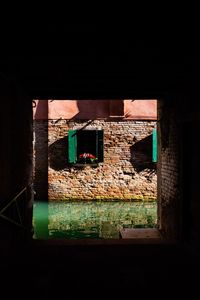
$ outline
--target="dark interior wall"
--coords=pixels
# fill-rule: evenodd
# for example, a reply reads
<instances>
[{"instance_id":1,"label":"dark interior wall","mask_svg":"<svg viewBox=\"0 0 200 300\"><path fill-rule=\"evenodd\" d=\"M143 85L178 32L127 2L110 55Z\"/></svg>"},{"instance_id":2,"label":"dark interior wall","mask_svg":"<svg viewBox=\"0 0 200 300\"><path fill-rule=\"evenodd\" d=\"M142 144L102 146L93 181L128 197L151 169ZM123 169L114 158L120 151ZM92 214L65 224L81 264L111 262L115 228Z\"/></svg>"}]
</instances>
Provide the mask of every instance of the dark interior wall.
<instances>
[{"instance_id":1,"label":"dark interior wall","mask_svg":"<svg viewBox=\"0 0 200 300\"><path fill-rule=\"evenodd\" d=\"M182 242L192 246L199 247L200 243L200 220L199 215L200 207L199 184L199 169L200 163L198 141L200 126L199 118L200 104L195 99L195 95L191 90L191 95L180 93L175 96L177 97L168 98L164 100L158 101L158 123L159 145L158 180L158 199L159 197L158 213L160 228L167 237L177 238Z\"/></svg>"},{"instance_id":2,"label":"dark interior wall","mask_svg":"<svg viewBox=\"0 0 200 300\"><path fill-rule=\"evenodd\" d=\"M0 128L1 132L1 137L2 145L0 149L1 153L0 165L1 179L0 192L1 198L1 202L6 201L9 197L8 193L10 192L11 184L11 174L10 169L11 161L10 163L11 153L11 127L10 122L6 122L11 114L11 104L9 101L11 97L10 87L9 83L4 77L0 77L0 85L1 89L0 90L1 104L4 103L4 104L3 108L4 112L1 116L0 120L1 124ZM7 125L5 128L5 123L4 124L5 121Z\"/></svg>"},{"instance_id":3,"label":"dark interior wall","mask_svg":"<svg viewBox=\"0 0 200 300\"><path fill-rule=\"evenodd\" d=\"M182 230L182 234L185 242L191 245L200 247L200 203L199 180L199 173L200 159L198 142L199 138L200 126L200 120L199 115L200 109L200 105L199 101L193 101L190 99L196 96L191 93L191 95L187 97L182 97L181 101L179 121L181 125L181 150L180 154L181 162L181 169L182 191L182 216L183 220L182 222L183 226Z\"/></svg>"},{"instance_id":4,"label":"dark interior wall","mask_svg":"<svg viewBox=\"0 0 200 300\"><path fill-rule=\"evenodd\" d=\"M180 135L179 108L176 102L171 99L161 99L158 103L158 119L159 153L158 174L159 178L158 185L158 196L159 200L158 209L158 214L160 229L167 238L180 239L181 227L181 192L180 153L181 148L180 139Z\"/></svg>"},{"instance_id":5,"label":"dark interior wall","mask_svg":"<svg viewBox=\"0 0 200 300\"><path fill-rule=\"evenodd\" d=\"M25 237L27 232L31 232L32 194L32 104L29 98L23 94L21 90L17 87L15 83L4 77L0 77L0 97L2 109L0 130L1 132L1 144L0 167L0 177L1 181L0 190L0 209L4 208L23 188L27 187L27 190L19 197L18 202L23 225L26 228L22 229L0 217L0 234L2 239L4 236L8 243L10 235L11 240L16 239L18 235ZM15 204L14 204L2 213L18 223L19 223L19 216L18 216Z\"/></svg>"},{"instance_id":6,"label":"dark interior wall","mask_svg":"<svg viewBox=\"0 0 200 300\"><path fill-rule=\"evenodd\" d=\"M190 243L196 243L200 244L199 238L200 236L200 229L199 214L200 208L199 172L200 160L198 143L197 140L199 135L200 129L200 124L198 120L191 120L183 124L182 131L182 158L184 162L185 166L183 170L183 215L184 221L183 226L183 232L186 240Z\"/></svg>"}]
</instances>

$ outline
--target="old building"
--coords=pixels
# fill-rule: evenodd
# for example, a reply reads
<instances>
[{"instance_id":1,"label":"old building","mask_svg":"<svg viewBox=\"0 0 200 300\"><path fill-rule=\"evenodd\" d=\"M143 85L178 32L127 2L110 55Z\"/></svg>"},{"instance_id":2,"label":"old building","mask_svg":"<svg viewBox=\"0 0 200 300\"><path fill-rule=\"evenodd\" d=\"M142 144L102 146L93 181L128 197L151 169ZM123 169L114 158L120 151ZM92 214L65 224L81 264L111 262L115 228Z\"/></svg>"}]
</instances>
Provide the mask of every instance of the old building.
<instances>
[{"instance_id":1,"label":"old building","mask_svg":"<svg viewBox=\"0 0 200 300\"><path fill-rule=\"evenodd\" d=\"M48 185L48 200L56 200L117 200L155 200L157 196L156 153L156 144L156 139L152 139L156 132L157 108L157 100L69 100L55 101L35 100L34 105L34 137L35 185L36 199L40 200L46 198L44 187ZM48 181L46 176L48 171Z\"/></svg>"}]
</instances>

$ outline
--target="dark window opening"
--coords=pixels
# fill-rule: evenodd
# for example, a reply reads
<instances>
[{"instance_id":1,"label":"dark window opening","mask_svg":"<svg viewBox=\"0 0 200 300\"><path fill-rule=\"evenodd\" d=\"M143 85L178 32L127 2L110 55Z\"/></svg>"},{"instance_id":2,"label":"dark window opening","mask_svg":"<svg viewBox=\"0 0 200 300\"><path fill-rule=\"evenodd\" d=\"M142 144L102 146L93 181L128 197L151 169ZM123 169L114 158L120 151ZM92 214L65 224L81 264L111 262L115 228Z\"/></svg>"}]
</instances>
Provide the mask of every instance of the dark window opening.
<instances>
[{"instance_id":1,"label":"dark window opening","mask_svg":"<svg viewBox=\"0 0 200 300\"><path fill-rule=\"evenodd\" d=\"M103 130L69 130L68 135L68 162L71 164L89 164L93 165L98 163L103 162Z\"/></svg>"}]
</instances>

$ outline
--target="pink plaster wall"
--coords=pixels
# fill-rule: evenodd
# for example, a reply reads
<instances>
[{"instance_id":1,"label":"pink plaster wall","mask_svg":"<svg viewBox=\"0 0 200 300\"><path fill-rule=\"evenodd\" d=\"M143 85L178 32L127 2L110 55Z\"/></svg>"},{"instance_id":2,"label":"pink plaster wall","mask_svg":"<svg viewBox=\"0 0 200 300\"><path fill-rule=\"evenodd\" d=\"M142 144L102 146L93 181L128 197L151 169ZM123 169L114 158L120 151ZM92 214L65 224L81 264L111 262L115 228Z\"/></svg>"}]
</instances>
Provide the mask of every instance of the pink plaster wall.
<instances>
[{"instance_id":1,"label":"pink plaster wall","mask_svg":"<svg viewBox=\"0 0 200 300\"><path fill-rule=\"evenodd\" d=\"M34 119L99 119L113 117L113 111L116 116L119 116L124 119L132 119L157 120L157 100L130 100L125 100L62 100L35 100L36 107L33 108L33 115ZM118 105L115 104L118 103Z\"/></svg>"},{"instance_id":2,"label":"pink plaster wall","mask_svg":"<svg viewBox=\"0 0 200 300\"><path fill-rule=\"evenodd\" d=\"M90 119L107 118L109 115L109 104L108 100L100 100L102 101L96 100L64 100L58 101L60 100L56 100L52 102L49 102L49 119L58 119L56 118L71 119L73 118L78 119Z\"/></svg>"},{"instance_id":3,"label":"pink plaster wall","mask_svg":"<svg viewBox=\"0 0 200 300\"><path fill-rule=\"evenodd\" d=\"M156 120L157 118L157 100L155 99L153 100L124 100L124 115L125 119L135 119Z\"/></svg>"}]
</instances>

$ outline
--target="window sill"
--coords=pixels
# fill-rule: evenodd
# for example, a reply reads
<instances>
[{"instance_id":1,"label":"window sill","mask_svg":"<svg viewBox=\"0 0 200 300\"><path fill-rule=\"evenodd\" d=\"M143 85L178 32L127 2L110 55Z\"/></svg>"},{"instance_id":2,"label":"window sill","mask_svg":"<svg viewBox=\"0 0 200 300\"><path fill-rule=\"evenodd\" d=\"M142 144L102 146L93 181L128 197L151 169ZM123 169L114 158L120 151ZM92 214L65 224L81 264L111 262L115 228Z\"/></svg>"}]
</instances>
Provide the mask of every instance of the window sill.
<instances>
[{"instance_id":1,"label":"window sill","mask_svg":"<svg viewBox=\"0 0 200 300\"><path fill-rule=\"evenodd\" d=\"M98 167L99 165L99 163L92 163L94 164L90 163L75 163L74 165L73 163L73 167L81 167L81 168L90 166L91 167Z\"/></svg>"}]
</instances>

